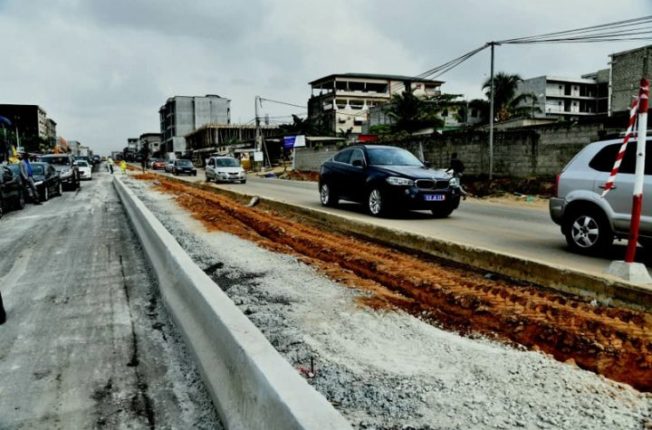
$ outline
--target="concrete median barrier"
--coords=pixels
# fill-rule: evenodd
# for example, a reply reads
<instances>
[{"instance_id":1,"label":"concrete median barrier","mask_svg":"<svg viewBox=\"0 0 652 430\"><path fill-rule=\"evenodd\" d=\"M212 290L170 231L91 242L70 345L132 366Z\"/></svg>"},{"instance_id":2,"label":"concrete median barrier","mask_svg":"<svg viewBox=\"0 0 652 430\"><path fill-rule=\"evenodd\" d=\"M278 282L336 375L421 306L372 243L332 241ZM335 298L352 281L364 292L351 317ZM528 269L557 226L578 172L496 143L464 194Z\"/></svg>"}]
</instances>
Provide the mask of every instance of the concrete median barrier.
<instances>
[{"instance_id":1,"label":"concrete median barrier","mask_svg":"<svg viewBox=\"0 0 652 430\"><path fill-rule=\"evenodd\" d=\"M163 299L184 336L199 365L202 375L227 429L351 429L350 425L326 399L309 385L271 345L263 335L208 276L196 265L171 235L135 195L118 178L114 176L113 183L131 222L157 277Z\"/></svg>"}]
</instances>

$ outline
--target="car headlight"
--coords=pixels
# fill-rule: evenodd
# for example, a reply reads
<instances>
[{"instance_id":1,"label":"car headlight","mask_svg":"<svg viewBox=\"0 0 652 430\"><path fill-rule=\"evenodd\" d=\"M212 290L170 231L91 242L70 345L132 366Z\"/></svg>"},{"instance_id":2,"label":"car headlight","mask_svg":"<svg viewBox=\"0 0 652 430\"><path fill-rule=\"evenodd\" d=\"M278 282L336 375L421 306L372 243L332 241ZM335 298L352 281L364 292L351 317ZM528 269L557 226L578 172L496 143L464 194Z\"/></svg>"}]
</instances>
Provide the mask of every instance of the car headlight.
<instances>
[{"instance_id":1,"label":"car headlight","mask_svg":"<svg viewBox=\"0 0 652 430\"><path fill-rule=\"evenodd\" d=\"M414 185L414 181L410 179L399 177L389 176L386 180L387 183L391 185L400 186L412 186Z\"/></svg>"},{"instance_id":2,"label":"car headlight","mask_svg":"<svg viewBox=\"0 0 652 430\"><path fill-rule=\"evenodd\" d=\"M449 181L449 185L452 187L459 187L460 183L459 178L455 177L452 177Z\"/></svg>"},{"instance_id":3,"label":"car headlight","mask_svg":"<svg viewBox=\"0 0 652 430\"><path fill-rule=\"evenodd\" d=\"M44 181L36 181L35 184L37 186L41 185L43 182Z\"/></svg>"},{"instance_id":4,"label":"car headlight","mask_svg":"<svg viewBox=\"0 0 652 430\"><path fill-rule=\"evenodd\" d=\"M65 169L61 171L60 176L63 177L67 177L71 175L72 175L72 170Z\"/></svg>"}]
</instances>

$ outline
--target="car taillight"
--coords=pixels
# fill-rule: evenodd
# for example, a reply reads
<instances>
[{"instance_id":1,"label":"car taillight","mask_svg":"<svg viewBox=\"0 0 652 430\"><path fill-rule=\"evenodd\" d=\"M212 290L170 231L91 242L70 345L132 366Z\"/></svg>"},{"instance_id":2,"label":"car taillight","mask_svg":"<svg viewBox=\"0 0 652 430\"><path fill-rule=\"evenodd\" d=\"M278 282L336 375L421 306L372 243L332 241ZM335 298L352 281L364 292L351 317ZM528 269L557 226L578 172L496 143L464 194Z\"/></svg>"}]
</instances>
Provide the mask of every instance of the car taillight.
<instances>
[{"instance_id":1,"label":"car taillight","mask_svg":"<svg viewBox=\"0 0 652 430\"><path fill-rule=\"evenodd\" d=\"M559 186L560 178L561 174L557 174L554 186L553 193L554 196L559 197L558 192L559 194Z\"/></svg>"}]
</instances>

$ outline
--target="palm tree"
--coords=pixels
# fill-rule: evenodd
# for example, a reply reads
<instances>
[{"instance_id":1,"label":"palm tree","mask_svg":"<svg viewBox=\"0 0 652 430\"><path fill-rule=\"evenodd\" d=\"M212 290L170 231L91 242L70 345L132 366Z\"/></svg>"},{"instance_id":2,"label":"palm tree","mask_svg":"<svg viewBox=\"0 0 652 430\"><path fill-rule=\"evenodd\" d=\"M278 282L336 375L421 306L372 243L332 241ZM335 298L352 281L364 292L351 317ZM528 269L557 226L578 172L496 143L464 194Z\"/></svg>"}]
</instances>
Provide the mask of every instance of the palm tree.
<instances>
[{"instance_id":1,"label":"palm tree","mask_svg":"<svg viewBox=\"0 0 652 430\"><path fill-rule=\"evenodd\" d=\"M495 118L499 121L503 121L511 118L530 115L533 109L529 103L535 96L528 93L516 94L519 83L524 80L517 74L508 74L503 72L499 72L493 77L494 85L494 106ZM482 87L488 99L491 97L491 79L487 79L484 83Z\"/></svg>"},{"instance_id":2,"label":"palm tree","mask_svg":"<svg viewBox=\"0 0 652 430\"><path fill-rule=\"evenodd\" d=\"M429 127L438 128L444 125L443 120L437 115L442 106L429 100L420 99L410 92L404 92L401 94L392 95L392 99L387 108L387 113L394 121L394 131L404 131L411 133Z\"/></svg>"}]
</instances>

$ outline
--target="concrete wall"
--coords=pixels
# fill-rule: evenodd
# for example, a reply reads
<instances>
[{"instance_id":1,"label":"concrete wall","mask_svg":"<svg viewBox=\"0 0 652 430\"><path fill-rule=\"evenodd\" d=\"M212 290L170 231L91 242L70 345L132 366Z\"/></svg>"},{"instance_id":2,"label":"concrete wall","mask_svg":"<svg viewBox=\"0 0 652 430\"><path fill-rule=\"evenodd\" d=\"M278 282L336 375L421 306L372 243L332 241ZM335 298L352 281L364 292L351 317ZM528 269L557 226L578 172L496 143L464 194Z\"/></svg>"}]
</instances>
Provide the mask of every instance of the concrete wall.
<instances>
[{"instance_id":1,"label":"concrete wall","mask_svg":"<svg viewBox=\"0 0 652 430\"><path fill-rule=\"evenodd\" d=\"M494 174L500 176L524 177L539 176L553 176L559 173L562 169L578 151L589 143L600 139L601 125L571 125L563 126L557 125L496 132L494 138ZM426 160L432 162L434 167L448 167L451 154L455 151L466 166L466 175L488 174L489 165L488 132L475 131L450 133L425 139L421 142ZM305 148L297 152L296 165L297 170L318 171L321 163L332 156L336 151L336 147L324 147L317 151L311 148ZM419 145L417 141L409 143L396 144L407 149L419 156Z\"/></svg>"},{"instance_id":2,"label":"concrete wall","mask_svg":"<svg viewBox=\"0 0 652 430\"><path fill-rule=\"evenodd\" d=\"M173 237L133 193L116 176L113 183L138 237L157 277L164 303L171 313L196 358L205 383L227 429L347 430L352 428L328 401L306 382L298 373L271 345L264 336L213 281L194 263Z\"/></svg>"},{"instance_id":3,"label":"concrete wall","mask_svg":"<svg viewBox=\"0 0 652 430\"><path fill-rule=\"evenodd\" d=\"M648 76L652 71L652 45L620 53L612 54L611 71L612 71L611 94L611 113L623 111L627 111L631 104L633 96L637 96L639 91L639 84L643 72L644 62L644 58L647 54L647 64Z\"/></svg>"}]
</instances>

